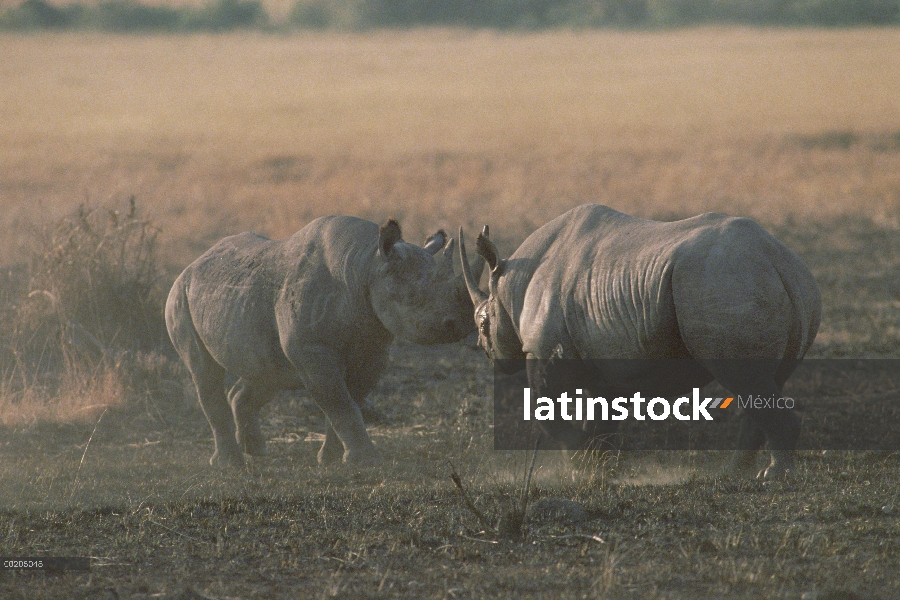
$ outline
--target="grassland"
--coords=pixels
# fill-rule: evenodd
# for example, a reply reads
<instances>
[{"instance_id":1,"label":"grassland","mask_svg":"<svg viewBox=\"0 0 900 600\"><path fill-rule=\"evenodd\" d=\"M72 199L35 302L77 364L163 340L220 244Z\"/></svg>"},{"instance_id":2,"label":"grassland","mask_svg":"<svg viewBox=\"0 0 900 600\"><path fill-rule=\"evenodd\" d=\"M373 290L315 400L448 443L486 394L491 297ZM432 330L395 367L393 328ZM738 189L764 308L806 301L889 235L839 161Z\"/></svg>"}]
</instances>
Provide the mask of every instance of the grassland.
<instances>
[{"instance_id":1,"label":"grassland","mask_svg":"<svg viewBox=\"0 0 900 600\"><path fill-rule=\"evenodd\" d=\"M568 33L507 36L484 33L424 31L362 35L125 37L70 35L6 36L0 39L2 89L0 93L0 133L4 232L0 258L13 261L18 225L68 211L80 202L123 201L134 193L161 224L172 264L183 265L218 236L247 228L285 237L316 215L334 212L403 217L408 231L417 238L435 226L504 221L497 233L513 242L568 206L595 200L641 215L685 214L717 208L775 223L790 216L863 215L890 222L897 206L900 61L893 50L900 41L898 30L810 31L708 30L670 33ZM842 146L842 133L857 137Z\"/></svg>"},{"instance_id":2,"label":"grassland","mask_svg":"<svg viewBox=\"0 0 900 600\"><path fill-rule=\"evenodd\" d=\"M812 355L822 357L899 357L900 338L897 273L900 257L900 31L703 29L653 33L579 32L503 35L485 32L423 31L359 34L178 36L0 35L0 265L28 260L37 230L80 205L122 208L133 195L158 229L161 288L218 237L248 229L281 238L322 214L353 214L377 220L396 215L412 241L437 228L488 224L507 253L536 227L574 205L597 201L640 216L670 218L714 210L757 218L811 266L823 290L824 320ZM271 456L244 473L217 473L206 466L212 439L183 370L164 347L83 373L57 398L4 381L0 438L0 555L87 555L96 557L92 574L2 574L0 592L10 598L495 597L720 598L801 597L890 599L900 586L900 472L897 456L854 453L804 456L795 482L767 485L714 478L720 457L706 454L631 457L597 465L572 462L551 452L539 456L534 494L575 499L587 507L593 520L578 524L532 523L518 540L485 534L447 478L453 462L479 508L494 518L521 486L526 456L490 451L491 371L480 353L460 344L425 349L399 344L372 400L389 418L370 432L389 460L381 469L318 471L313 463L322 416L304 396L279 398L268 410L264 427Z\"/></svg>"}]
</instances>

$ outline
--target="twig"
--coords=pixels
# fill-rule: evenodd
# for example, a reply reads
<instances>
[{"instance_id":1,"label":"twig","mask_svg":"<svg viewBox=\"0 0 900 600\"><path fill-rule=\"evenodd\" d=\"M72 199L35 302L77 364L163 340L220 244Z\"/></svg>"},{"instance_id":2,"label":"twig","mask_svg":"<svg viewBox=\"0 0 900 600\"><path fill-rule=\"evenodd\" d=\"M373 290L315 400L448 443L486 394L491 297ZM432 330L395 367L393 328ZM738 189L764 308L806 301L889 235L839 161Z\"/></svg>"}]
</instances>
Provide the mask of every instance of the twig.
<instances>
[{"instance_id":1,"label":"twig","mask_svg":"<svg viewBox=\"0 0 900 600\"><path fill-rule=\"evenodd\" d=\"M197 538L184 534L176 530L156 521L152 519L148 516L146 520L149 522L177 535L198 543L210 545L215 545L210 542Z\"/></svg>"},{"instance_id":2,"label":"twig","mask_svg":"<svg viewBox=\"0 0 900 600\"><path fill-rule=\"evenodd\" d=\"M599 536L595 535L587 534L568 534L566 535L560 535L558 536L552 535L548 537L551 539L561 540L574 538L579 539L584 539L594 541L601 544L605 544L605 540Z\"/></svg>"},{"instance_id":3,"label":"twig","mask_svg":"<svg viewBox=\"0 0 900 600\"><path fill-rule=\"evenodd\" d=\"M488 520L484 515L474 504L470 499L463 486L460 478L456 471L455 467L452 463L448 461L451 469L450 478L456 486L460 493L467 508L474 514L485 531L493 531L494 529L490 524Z\"/></svg>"},{"instance_id":4,"label":"twig","mask_svg":"<svg viewBox=\"0 0 900 600\"><path fill-rule=\"evenodd\" d=\"M523 489L520 499L520 508L523 519L527 508L528 497L532 475L535 465L537 452L538 450L541 438L540 433L535 441L535 444L532 453L531 461L529 469L526 475L525 483Z\"/></svg>"},{"instance_id":5,"label":"twig","mask_svg":"<svg viewBox=\"0 0 900 600\"><path fill-rule=\"evenodd\" d=\"M108 405L98 419L86 445L83 453L72 484L72 491L69 499L70 503L74 494L81 468L82 468L88 449L92 440L103 417L109 409Z\"/></svg>"},{"instance_id":6,"label":"twig","mask_svg":"<svg viewBox=\"0 0 900 600\"><path fill-rule=\"evenodd\" d=\"M91 560L91 568L103 567L120 566L129 566L133 563L119 562L110 562L116 560L110 557L104 557L88 556ZM105 561L111 561L109 562L103 562Z\"/></svg>"},{"instance_id":7,"label":"twig","mask_svg":"<svg viewBox=\"0 0 900 600\"><path fill-rule=\"evenodd\" d=\"M465 539L472 541L489 544L497 544L500 542L497 540L489 540L476 538L464 535L461 535L462 538Z\"/></svg>"}]
</instances>

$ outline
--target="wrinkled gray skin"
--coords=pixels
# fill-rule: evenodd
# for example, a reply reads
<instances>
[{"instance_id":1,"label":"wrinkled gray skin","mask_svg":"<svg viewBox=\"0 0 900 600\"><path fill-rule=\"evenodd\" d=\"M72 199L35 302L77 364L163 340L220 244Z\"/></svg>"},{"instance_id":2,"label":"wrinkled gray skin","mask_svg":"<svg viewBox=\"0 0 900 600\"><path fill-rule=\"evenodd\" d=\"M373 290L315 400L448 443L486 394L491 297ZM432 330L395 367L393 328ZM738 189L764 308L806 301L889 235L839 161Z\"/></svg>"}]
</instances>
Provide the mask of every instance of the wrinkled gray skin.
<instances>
[{"instance_id":1,"label":"wrinkled gray skin","mask_svg":"<svg viewBox=\"0 0 900 600\"><path fill-rule=\"evenodd\" d=\"M744 394L749 389L766 397L777 396L794 367L813 342L821 318L819 289L807 267L788 249L751 220L710 213L675 222L659 222L637 219L601 205L583 205L562 215L532 233L508 260L500 260L493 243L479 235L477 250L491 268L488 295L478 288L476 275L466 275L482 346L491 360L510 358L611 358L634 359L668 358L693 359L704 368L681 383L699 387L711 381L710 374L733 394ZM742 473L754 469L755 453L767 440L772 453L771 465L758 476L773 479L793 468L800 421L792 411L745 410L732 470ZM749 359L762 359L765 366L752 373L731 363L706 359ZM625 381L638 373L604 373L605 381ZM467 256L460 229L460 254ZM529 384L539 385L529 371ZM587 439L575 437L583 446Z\"/></svg>"},{"instance_id":2,"label":"wrinkled gray skin","mask_svg":"<svg viewBox=\"0 0 900 600\"><path fill-rule=\"evenodd\" d=\"M442 230L430 238L424 248L402 241L399 225L391 219L383 226L353 217L333 216L317 219L288 239L274 241L250 232L223 239L184 270L170 290L165 315L170 338L191 373L216 443L211 464L244 465L243 452L258 456L266 450L259 423L259 410L278 391L304 388L325 413L331 425L318 455L319 462L376 463L379 455L367 435L359 407L376 384L386 364L388 346L395 336L423 345L459 341L472 330L472 305L461 276L453 276L453 243ZM231 407L223 389L226 372L238 379L231 392Z\"/></svg>"}]
</instances>

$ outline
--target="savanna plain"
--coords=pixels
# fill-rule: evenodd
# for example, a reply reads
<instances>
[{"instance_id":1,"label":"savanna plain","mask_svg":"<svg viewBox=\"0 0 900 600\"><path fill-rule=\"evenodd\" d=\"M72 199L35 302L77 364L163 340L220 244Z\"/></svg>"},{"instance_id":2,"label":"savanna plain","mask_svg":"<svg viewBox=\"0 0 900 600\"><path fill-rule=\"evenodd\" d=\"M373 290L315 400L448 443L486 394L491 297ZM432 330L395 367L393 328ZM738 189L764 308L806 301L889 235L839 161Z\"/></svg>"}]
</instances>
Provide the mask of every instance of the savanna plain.
<instances>
[{"instance_id":1,"label":"savanna plain","mask_svg":"<svg viewBox=\"0 0 900 600\"><path fill-rule=\"evenodd\" d=\"M382 415L368 430L387 460L377 468L317 468L315 455L325 430L322 412L303 394L279 395L263 412L269 455L240 472L211 469L212 438L186 371L167 342L161 312L166 292L179 271L222 236L248 230L283 238L322 214L350 214L378 221L395 216L409 241L420 242L435 229L476 231L486 222L505 256L539 226L573 206L594 201L637 216L669 220L712 210L755 218L807 262L822 290L823 322L810 357L900 359L900 29L817 30L710 28L664 32L554 32L507 34L448 30L342 33L114 36L93 34L0 35L0 368L0 553L4 556L90 556L91 572L1 572L0 595L5 598L704 598L885 599L900 597L900 456L895 452L802 452L795 478L768 483L720 477L724 452L536 453L506 452L492 451L492 369L480 350L465 343L426 347L395 342L388 371L369 399ZM533 518L510 525L530 471L529 503L549 498L578 501L585 518Z\"/></svg>"}]
</instances>

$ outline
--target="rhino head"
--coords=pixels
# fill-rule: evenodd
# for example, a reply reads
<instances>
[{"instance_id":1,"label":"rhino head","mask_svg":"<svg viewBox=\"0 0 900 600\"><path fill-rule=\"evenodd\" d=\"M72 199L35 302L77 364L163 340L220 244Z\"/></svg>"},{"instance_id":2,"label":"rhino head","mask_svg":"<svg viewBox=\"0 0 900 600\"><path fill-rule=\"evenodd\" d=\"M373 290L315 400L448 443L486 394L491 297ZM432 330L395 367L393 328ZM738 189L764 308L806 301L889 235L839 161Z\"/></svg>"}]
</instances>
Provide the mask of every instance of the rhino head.
<instances>
[{"instance_id":1,"label":"rhino head","mask_svg":"<svg viewBox=\"0 0 900 600\"><path fill-rule=\"evenodd\" d=\"M476 250L479 259L487 263L490 269L489 294L479 288L480 271L476 272L469 268L462 229L459 230L460 250L464 278L468 294L474 307L474 318L478 333L479 343L490 360L523 358L524 354L514 324L500 298L499 289L501 277L506 273L507 260L500 260L497 248L489 238L489 229L486 224L476 240Z\"/></svg>"},{"instance_id":2,"label":"rhino head","mask_svg":"<svg viewBox=\"0 0 900 600\"><path fill-rule=\"evenodd\" d=\"M454 240L441 230L430 237L422 247L402 241L400 226L390 218L379 230L375 275L370 286L370 301L379 320L393 335L418 344L436 344L454 342L466 337L473 329L471 318L472 305L463 275L454 276L453 263ZM479 258L474 269L480 275L485 262ZM471 272L473 267L467 264L466 268Z\"/></svg>"}]
</instances>

